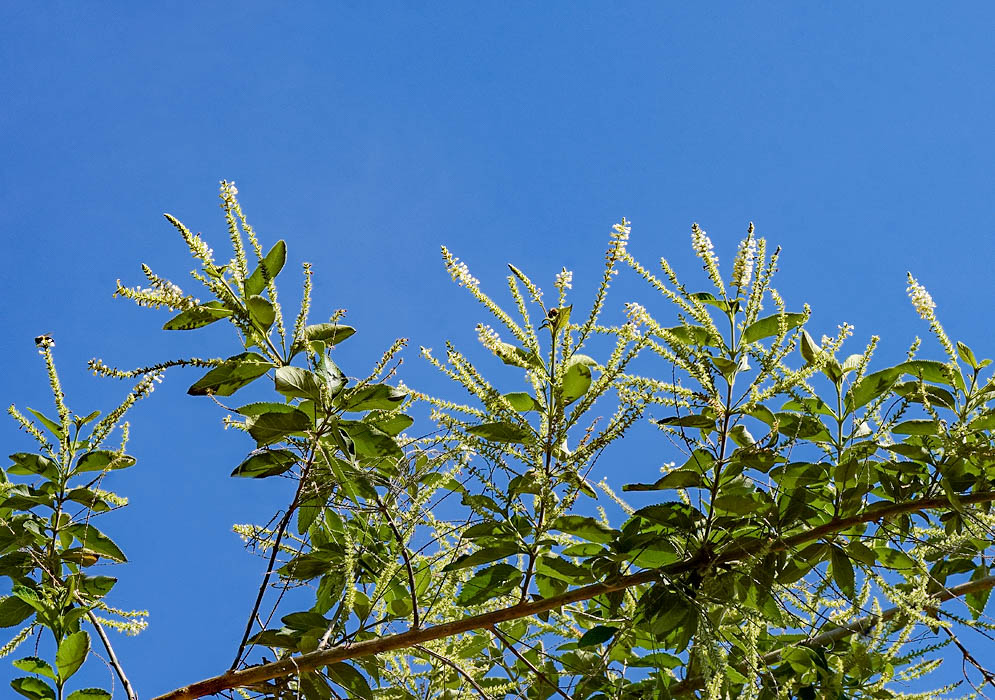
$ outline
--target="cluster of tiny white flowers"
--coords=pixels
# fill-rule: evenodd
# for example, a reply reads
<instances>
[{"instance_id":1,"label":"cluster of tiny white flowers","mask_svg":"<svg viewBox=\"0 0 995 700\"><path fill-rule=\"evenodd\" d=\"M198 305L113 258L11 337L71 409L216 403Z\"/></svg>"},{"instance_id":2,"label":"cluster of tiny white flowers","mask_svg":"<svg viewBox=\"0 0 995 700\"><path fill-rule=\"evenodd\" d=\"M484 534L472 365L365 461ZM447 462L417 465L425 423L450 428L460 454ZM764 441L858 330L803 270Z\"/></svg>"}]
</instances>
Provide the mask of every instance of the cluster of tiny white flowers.
<instances>
[{"instance_id":1,"label":"cluster of tiny white flowers","mask_svg":"<svg viewBox=\"0 0 995 700\"><path fill-rule=\"evenodd\" d=\"M698 257L704 260L711 258L714 247L706 232L695 225L692 229L692 245Z\"/></svg>"},{"instance_id":2,"label":"cluster of tiny white flowers","mask_svg":"<svg viewBox=\"0 0 995 700\"><path fill-rule=\"evenodd\" d=\"M492 329L490 325L478 324L476 328L478 335L479 342L490 351L496 352L501 340L497 332Z\"/></svg>"},{"instance_id":3,"label":"cluster of tiny white flowers","mask_svg":"<svg viewBox=\"0 0 995 700\"><path fill-rule=\"evenodd\" d=\"M459 258L453 258L449 271L453 280L461 287L475 288L479 286L479 280L472 276L466 263L459 260Z\"/></svg>"},{"instance_id":4,"label":"cluster of tiny white flowers","mask_svg":"<svg viewBox=\"0 0 995 700\"><path fill-rule=\"evenodd\" d=\"M572 284L573 272L568 270L564 267L556 276L554 286L562 291L568 289L572 289Z\"/></svg>"},{"instance_id":5,"label":"cluster of tiny white flowers","mask_svg":"<svg viewBox=\"0 0 995 700\"><path fill-rule=\"evenodd\" d=\"M630 323L635 327L650 323L651 319L650 315L642 305L634 302L630 302L625 305L627 317Z\"/></svg>"},{"instance_id":6,"label":"cluster of tiny white flowers","mask_svg":"<svg viewBox=\"0 0 995 700\"><path fill-rule=\"evenodd\" d=\"M613 231L610 235L613 247L620 253L624 251L631 232L631 222L623 217L621 221L613 225Z\"/></svg>"},{"instance_id":7,"label":"cluster of tiny white flowers","mask_svg":"<svg viewBox=\"0 0 995 700\"><path fill-rule=\"evenodd\" d=\"M732 285L740 289L743 289L749 286L752 276L755 254L756 256L756 241L751 232L747 238L740 242L739 249L733 265L732 280Z\"/></svg>"},{"instance_id":8,"label":"cluster of tiny white flowers","mask_svg":"<svg viewBox=\"0 0 995 700\"><path fill-rule=\"evenodd\" d=\"M933 310L936 306L931 296L925 288L908 272L908 279L909 285L907 289L910 299L915 309L919 314L921 318L929 320L934 316Z\"/></svg>"}]
</instances>

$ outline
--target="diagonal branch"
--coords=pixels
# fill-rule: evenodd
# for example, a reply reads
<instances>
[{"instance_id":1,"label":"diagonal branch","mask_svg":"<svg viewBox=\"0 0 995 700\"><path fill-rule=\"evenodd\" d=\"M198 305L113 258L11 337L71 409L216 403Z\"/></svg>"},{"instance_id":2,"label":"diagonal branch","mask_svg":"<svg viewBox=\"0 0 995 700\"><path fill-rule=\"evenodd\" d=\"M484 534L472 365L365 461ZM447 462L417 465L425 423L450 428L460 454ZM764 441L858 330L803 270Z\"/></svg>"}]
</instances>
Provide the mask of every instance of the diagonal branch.
<instances>
[{"instance_id":1,"label":"diagonal branch","mask_svg":"<svg viewBox=\"0 0 995 700\"><path fill-rule=\"evenodd\" d=\"M902 613L902 608L892 607L877 615L870 615L860 618L849 624L827 631L805 640L799 640L793 645L778 648L762 656L760 662L765 665L777 663L785 650L791 646L802 646L812 648L824 647L849 636L866 632L881 622L887 621ZM955 598L995 587L995 576L990 576L947 588L931 597L938 605ZM694 676L675 685L668 690L672 696L679 696L703 687L708 680L702 676ZM738 670L743 671L742 665Z\"/></svg>"},{"instance_id":2,"label":"diagonal branch","mask_svg":"<svg viewBox=\"0 0 995 700\"><path fill-rule=\"evenodd\" d=\"M500 632L495 625L491 629L492 634L517 658L543 683L545 684L557 694L568 700L571 698L565 693L542 672L537 668L523 655L515 649L511 641Z\"/></svg>"},{"instance_id":3,"label":"diagonal branch","mask_svg":"<svg viewBox=\"0 0 995 700\"><path fill-rule=\"evenodd\" d=\"M498 623L534 616L609 593L685 574L698 569L702 563L698 558L690 558L653 570L647 570L574 589L561 594L436 625L348 645L306 653L292 658L237 670L230 670L222 675L200 681L159 696L154 700L189 700L224 691L319 668L337 662L393 651L475 630L489 629ZM853 526L904 513L946 508L951 505L946 496L899 503L884 502L873 504L861 514L836 519L777 541L750 539L726 548L709 563L725 564L763 552L780 552L845 530ZM960 496L959 501L964 505L994 502L994 491Z\"/></svg>"},{"instance_id":4,"label":"diagonal branch","mask_svg":"<svg viewBox=\"0 0 995 700\"><path fill-rule=\"evenodd\" d=\"M422 645L415 645L413 648L420 652L430 656L453 669L470 684L483 700L489 700L489 699L482 687L475 681L471 675L457 664L448 658L433 651Z\"/></svg>"},{"instance_id":5,"label":"diagonal branch","mask_svg":"<svg viewBox=\"0 0 995 700\"><path fill-rule=\"evenodd\" d=\"M138 696L125 674L122 666L117 658L108 636L97 618L92 611L88 611L87 614L89 620L95 629L108 655L109 662L116 673L122 684L129 700L138 700Z\"/></svg>"}]
</instances>

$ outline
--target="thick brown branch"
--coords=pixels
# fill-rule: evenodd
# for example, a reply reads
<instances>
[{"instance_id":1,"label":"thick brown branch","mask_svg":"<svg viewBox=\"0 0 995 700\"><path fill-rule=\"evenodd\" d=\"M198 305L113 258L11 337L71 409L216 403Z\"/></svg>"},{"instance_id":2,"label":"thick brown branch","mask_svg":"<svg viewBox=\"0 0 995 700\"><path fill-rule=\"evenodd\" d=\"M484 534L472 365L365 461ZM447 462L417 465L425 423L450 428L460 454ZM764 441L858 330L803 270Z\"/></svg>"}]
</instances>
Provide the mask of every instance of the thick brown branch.
<instances>
[{"instance_id":1,"label":"thick brown branch","mask_svg":"<svg viewBox=\"0 0 995 700\"><path fill-rule=\"evenodd\" d=\"M880 615L870 615L860 618L849 624L827 631L805 640L796 641L790 645L772 651L760 657L760 662L765 666L776 663L780 660L781 655L786 649L801 646L813 648L826 647L846 637L868 631L880 622L887 621L899 615L902 611L898 606L883 611ZM932 597L939 604L961 596L995 587L995 576L990 576L944 589ZM669 689L671 695L678 696L703 687L707 679L702 676L696 676L681 682ZM744 671L746 667L739 667L740 672Z\"/></svg>"},{"instance_id":2,"label":"thick brown branch","mask_svg":"<svg viewBox=\"0 0 995 700\"><path fill-rule=\"evenodd\" d=\"M687 573L702 565L698 559L679 561L656 570L648 570L575 589L559 595L452 621L438 625L338 647L312 652L291 658L227 673L180 688L160 696L154 700L189 700L231 689L316 669L333 663L401 649L475 630L488 629L499 623L533 616L605 594ZM711 563L724 564L762 552L780 552L843 531L853 526L900 514L949 507L949 501L943 497L900 503L874 504L862 513L851 517L835 519L823 525L789 536L780 541L752 540L724 549ZM960 503L966 505L995 501L995 491L961 496Z\"/></svg>"}]
</instances>

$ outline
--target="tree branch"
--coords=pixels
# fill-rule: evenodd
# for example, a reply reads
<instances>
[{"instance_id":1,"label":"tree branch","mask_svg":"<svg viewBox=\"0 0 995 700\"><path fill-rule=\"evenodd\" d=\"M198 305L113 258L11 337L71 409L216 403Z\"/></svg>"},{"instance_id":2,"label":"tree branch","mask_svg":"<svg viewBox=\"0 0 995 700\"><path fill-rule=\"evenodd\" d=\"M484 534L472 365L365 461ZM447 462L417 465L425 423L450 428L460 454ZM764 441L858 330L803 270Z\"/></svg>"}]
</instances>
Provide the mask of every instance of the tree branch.
<instances>
[{"instance_id":1,"label":"tree branch","mask_svg":"<svg viewBox=\"0 0 995 700\"><path fill-rule=\"evenodd\" d=\"M570 700L570 696L565 693L544 674L515 649L512 643L498 630L496 626L492 626L490 630L495 637L517 658L530 669L530 670L540 681L548 686L552 689L559 695L567 700Z\"/></svg>"},{"instance_id":2,"label":"tree branch","mask_svg":"<svg viewBox=\"0 0 995 700\"><path fill-rule=\"evenodd\" d=\"M484 700L489 700L485 692L475 680L463 669L454 662L444 656L432 651L426 647L421 645L415 645L413 648L420 652L432 657L456 671L459 675L465 679Z\"/></svg>"},{"instance_id":3,"label":"tree branch","mask_svg":"<svg viewBox=\"0 0 995 700\"><path fill-rule=\"evenodd\" d=\"M894 607L884 611L879 615L868 615L848 624L822 633L808 639L795 642L792 646L803 646L811 648L824 647L851 635L865 632L881 622L890 620L902 612L902 608ZM989 576L945 589L931 598L939 604L961 596L995 587L995 576ZM703 687L708 680L703 676L695 676L679 683L668 690L673 697L685 694ZM762 656L760 660L763 665L770 665L778 662L786 646L774 650ZM744 667L740 666L738 670L743 673Z\"/></svg>"},{"instance_id":4,"label":"tree branch","mask_svg":"<svg viewBox=\"0 0 995 700\"><path fill-rule=\"evenodd\" d=\"M105 631L92 611L88 611L87 614L89 620L95 629L108 655L109 662L120 680L124 688L129 700L138 700L138 696L125 674L122 666L117 658L110 641Z\"/></svg>"},{"instance_id":5,"label":"tree branch","mask_svg":"<svg viewBox=\"0 0 995 700\"><path fill-rule=\"evenodd\" d=\"M438 625L338 647L306 653L292 658L235 671L194 683L159 696L154 700L189 700L231 689L316 669L333 663L401 649L475 630L488 629L499 623L533 616L605 594L688 573L698 568L702 562L692 557L654 570L647 570L574 589L562 594L456 620ZM905 513L950 507L949 500L945 497L898 503L881 502L871 505L865 512L846 518L839 518L777 541L753 539L727 547L712 560L711 564L724 564L762 552L781 552L847 529L853 526ZM984 492L959 497L960 504L967 505L995 501L995 492Z\"/></svg>"}]
</instances>

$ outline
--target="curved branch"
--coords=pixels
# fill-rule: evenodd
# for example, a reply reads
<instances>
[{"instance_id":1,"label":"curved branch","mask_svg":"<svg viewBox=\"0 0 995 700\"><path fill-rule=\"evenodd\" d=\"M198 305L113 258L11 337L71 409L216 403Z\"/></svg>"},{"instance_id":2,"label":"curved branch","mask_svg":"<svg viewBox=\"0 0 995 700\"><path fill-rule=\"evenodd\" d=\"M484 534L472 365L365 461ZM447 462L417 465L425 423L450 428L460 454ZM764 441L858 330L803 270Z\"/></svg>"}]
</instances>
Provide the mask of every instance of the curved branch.
<instances>
[{"instance_id":1,"label":"curved branch","mask_svg":"<svg viewBox=\"0 0 995 700\"><path fill-rule=\"evenodd\" d=\"M118 659L104 629L92 611L88 611L87 614L89 620L95 629L108 655L109 662L116 673L122 684L129 700L138 700L138 696L124 672L123 668Z\"/></svg>"},{"instance_id":2,"label":"curved branch","mask_svg":"<svg viewBox=\"0 0 995 700\"><path fill-rule=\"evenodd\" d=\"M489 700L489 699L482 687L475 681L471 675L454 662L446 657L435 652L422 645L415 645L413 648L420 652L432 657L456 671L459 675L465 679L484 700Z\"/></svg>"},{"instance_id":3,"label":"curved branch","mask_svg":"<svg viewBox=\"0 0 995 700\"><path fill-rule=\"evenodd\" d=\"M190 700L223 691L319 668L333 663L411 647L415 645L471 631L492 628L495 624L533 616L605 594L688 573L701 567L701 560L692 557L654 570L647 570L578 588L553 597L545 598L436 625L348 645L306 653L292 658L237 670L191 684L159 696L154 700ZM777 541L751 539L726 548L712 560L711 564L724 564L763 552L781 552L847 529L853 526L900 514L949 507L951 502L945 497L898 503L882 502L871 505L865 512L850 517L834 519L824 524ZM995 492L984 492L959 497L960 504L967 505L995 501Z\"/></svg>"}]
</instances>

